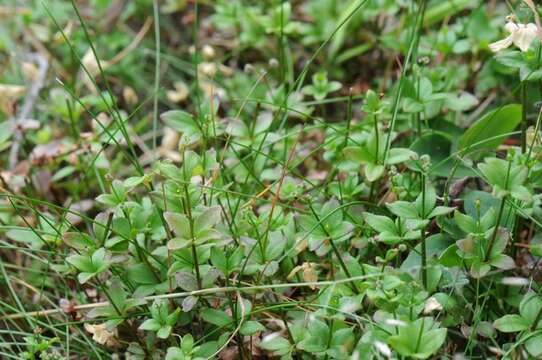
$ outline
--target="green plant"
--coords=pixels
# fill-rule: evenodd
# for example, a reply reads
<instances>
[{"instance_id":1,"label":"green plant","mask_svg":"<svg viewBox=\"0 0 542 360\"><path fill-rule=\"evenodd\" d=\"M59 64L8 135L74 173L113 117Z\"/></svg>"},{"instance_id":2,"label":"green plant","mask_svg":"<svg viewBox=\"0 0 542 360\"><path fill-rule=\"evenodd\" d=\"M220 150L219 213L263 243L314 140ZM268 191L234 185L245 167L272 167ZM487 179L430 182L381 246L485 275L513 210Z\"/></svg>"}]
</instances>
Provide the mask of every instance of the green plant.
<instances>
[{"instance_id":1,"label":"green plant","mask_svg":"<svg viewBox=\"0 0 542 360\"><path fill-rule=\"evenodd\" d=\"M167 339L171 335L173 328L177 321L181 310L178 308L173 312L169 313L167 302L155 302L150 308L150 313L151 317L143 322L138 329L155 332L157 337L163 339Z\"/></svg>"}]
</instances>

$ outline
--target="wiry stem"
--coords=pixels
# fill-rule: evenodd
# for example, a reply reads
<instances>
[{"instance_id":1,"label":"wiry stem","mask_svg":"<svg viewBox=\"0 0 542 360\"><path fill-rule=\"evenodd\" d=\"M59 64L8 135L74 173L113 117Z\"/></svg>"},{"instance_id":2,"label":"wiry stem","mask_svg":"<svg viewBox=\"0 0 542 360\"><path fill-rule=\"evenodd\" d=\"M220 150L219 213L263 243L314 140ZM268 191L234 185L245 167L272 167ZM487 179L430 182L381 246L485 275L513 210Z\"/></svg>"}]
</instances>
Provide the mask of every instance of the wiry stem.
<instances>
[{"instance_id":1,"label":"wiry stem","mask_svg":"<svg viewBox=\"0 0 542 360\"><path fill-rule=\"evenodd\" d=\"M490 256L497 236L504 210L504 208L506 200L506 196L504 196L501 201L501 202L493 233L491 238L486 252L484 257L484 261L488 260ZM511 169L512 160L510 160L509 163L507 172L505 180L505 186L507 187L509 176Z\"/></svg>"},{"instance_id":2,"label":"wiry stem","mask_svg":"<svg viewBox=\"0 0 542 360\"><path fill-rule=\"evenodd\" d=\"M208 288L193 291L173 293L143 297L142 300L149 302L162 299L182 298L190 296L215 295L221 293L238 292L251 292L259 290L282 289L297 287L321 287L349 283L355 281L361 281L373 278L377 278L386 275L382 273L369 274L329 281L306 282L296 283L266 284L257 286L237 287L238 286ZM63 309L57 308L23 313L23 312L1 316L0 320L13 319L17 319L27 317L37 317L55 314L62 313ZM110 305L109 301L78 305L73 308L76 311L90 310L96 308L106 307ZM125 299L128 302L136 299Z\"/></svg>"},{"instance_id":3,"label":"wiry stem","mask_svg":"<svg viewBox=\"0 0 542 360\"><path fill-rule=\"evenodd\" d=\"M336 256L339 262L340 266L344 272L346 276L350 278L351 276L349 271L341 256L341 255L334 242L331 235L322 223L317 213L316 213L311 205L309 205L309 207L314 216L320 225L321 229L323 230L327 237L332 248L332 249ZM356 283L352 283L351 289L357 294L359 294L359 290L355 284Z\"/></svg>"},{"instance_id":4,"label":"wiry stem","mask_svg":"<svg viewBox=\"0 0 542 360\"><path fill-rule=\"evenodd\" d=\"M521 85L521 90L522 112L521 135L521 149L522 153L526 153L527 139L526 133L527 131L527 83L525 80Z\"/></svg>"},{"instance_id":5,"label":"wiry stem","mask_svg":"<svg viewBox=\"0 0 542 360\"><path fill-rule=\"evenodd\" d=\"M427 253L426 246L425 225L421 230L421 261L422 283L425 289L427 287ZM422 178L421 176L422 182L422 218L425 218L425 208L426 186L426 181L425 174L422 173Z\"/></svg>"},{"instance_id":6,"label":"wiry stem","mask_svg":"<svg viewBox=\"0 0 542 360\"><path fill-rule=\"evenodd\" d=\"M488 246L487 250L485 254L484 261L487 261L489 258L493 248L498 232L500 226L499 226L504 210L505 203L506 201L506 197L503 197L501 201L497 218L493 233Z\"/></svg>"}]
</instances>

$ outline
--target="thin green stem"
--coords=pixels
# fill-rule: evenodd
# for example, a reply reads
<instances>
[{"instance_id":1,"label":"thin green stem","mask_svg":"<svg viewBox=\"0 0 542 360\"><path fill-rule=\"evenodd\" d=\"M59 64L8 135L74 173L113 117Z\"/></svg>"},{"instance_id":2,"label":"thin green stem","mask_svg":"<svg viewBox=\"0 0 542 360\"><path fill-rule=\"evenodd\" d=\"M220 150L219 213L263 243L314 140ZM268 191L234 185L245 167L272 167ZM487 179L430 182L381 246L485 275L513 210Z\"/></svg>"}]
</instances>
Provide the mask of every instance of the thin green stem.
<instances>
[{"instance_id":1,"label":"thin green stem","mask_svg":"<svg viewBox=\"0 0 542 360\"><path fill-rule=\"evenodd\" d=\"M420 111L415 114L416 121L416 125L417 127L418 138L421 138L422 134L421 117ZM417 86L416 95L418 103L420 100L420 96L419 98L420 90L420 75L418 70L417 78L417 82L416 80Z\"/></svg>"},{"instance_id":2,"label":"thin green stem","mask_svg":"<svg viewBox=\"0 0 542 360\"><path fill-rule=\"evenodd\" d=\"M497 236L500 225L500 222L502 218L506 201L506 197L503 197L501 201L497 217L496 222L492 236L490 239L487 250L485 254L484 261L488 260L490 256Z\"/></svg>"},{"instance_id":3,"label":"thin green stem","mask_svg":"<svg viewBox=\"0 0 542 360\"><path fill-rule=\"evenodd\" d=\"M152 137L153 151L156 151L157 143L157 135L158 113L158 95L160 80L160 32L159 11L159 7L158 0L154 0L153 3L154 23L155 39L155 79L154 83L153 106L153 116Z\"/></svg>"},{"instance_id":4,"label":"thin green stem","mask_svg":"<svg viewBox=\"0 0 542 360\"><path fill-rule=\"evenodd\" d=\"M312 213L320 225L321 229L323 230L327 237L331 246L332 250L336 256L342 269L347 277L350 278L352 277L346 265L343 260L341 255L333 240L331 235L321 221L318 215L314 210L314 209L310 203L309 207ZM354 282L353 282L351 287L353 291L357 294L359 294L359 290Z\"/></svg>"},{"instance_id":5,"label":"thin green stem","mask_svg":"<svg viewBox=\"0 0 542 360\"><path fill-rule=\"evenodd\" d=\"M537 120L535 126L533 138L529 147L529 150L527 154L527 162L531 159L532 151L536 142L539 138L539 134L540 126L542 118L542 106L537 117Z\"/></svg>"},{"instance_id":6,"label":"thin green stem","mask_svg":"<svg viewBox=\"0 0 542 360\"><path fill-rule=\"evenodd\" d=\"M422 325L420 328L420 330L417 337L415 350L416 352L419 350L421 343L422 336L424 332L425 322L425 318L422 318Z\"/></svg>"},{"instance_id":7,"label":"thin green stem","mask_svg":"<svg viewBox=\"0 0 542 360\"><path fill-rule=\"evenodd\" d=\"M352 89L350 89L347 106L347 111L346 122L347 120L345 135L343 143L343 148L347 146L348 145L348 141L350 134L351 125L352 119L352 102L353 98Z\"/></svg>"},{"instance_id":8,"label":"thin green stem","mask_svg":"<svg viewBox=\"0 0 542 360\"><path fill-rule=\"evenodd\" d=\"M506 201L506 196L503 196L499 209L494 229L484 258L484 262L488 260L491 254L498 232L503 214ZM512 158L509 161L507 172L505 178L505 187L508 188L508 180L511 172Z\"/></svg>"},{"instance_id":9,"label":"thin green stem","mask_svg":"<svg viewBox=\"0 0 542 360\"><path fill-rule=\"evenodd\" d=\"M264 290L285 289L295 287L320 287L333 286L350 283L354 281L363 281L382 277L385 274L379 273L376 273L328 281L318 281L312 282L290 283L268 284L253 286L240 287L236 286L207 288L198 290L149 296L141 298L147 302L151 302L155 300L166 299L183 298L189 296L194 296L213 295L239 291L250 293L256 291ZM63 312L62 309L56 308L29 312L22 312L10 314L4 316L0 316L0 320L13 319L19 319L27 316L34 317L46 316ZM77 305L74 308L75 310L80 311L109 306L109 301ZM135 300L133 297L125 300L128 301Z\"/></svg>"},{"instance_id":10,"label":"thin green stem","mask_svg":"<svg viewBox=\"0 0 542 360\"><path fill-rule=\"evenodd\" d=\"M527 139L527 134L526 136L527 128L527 82L523 80L521 87L522 114L521 131L521 149L522 153L526 153Z\"/></svg>"},{"instance_id":11,"label":"thin green stem","mask_svg":"<svg viewBox=\"0 0 542 360\"><path fill-rule=\"evenodd\" d=\"M376 146L375 153L375 160L378 165L379 161L380 141L378 122L378 118L376 114L373 115L374 120L373 123L375 134L375 142Z\"/></svg>"},{"instance_id":12,"label":"thin green stem","mask_svg":"<svg viewBox=\"0 0 542 360\"><path fill-rule=\"evenodd\" d=\"M420 9L416 16L416 23L410 39L410 45L402 67L402 69L393 103L392 119L391 118L389 131L386 140L386 144L383 163L387 163L386 162L391 144L391 138L399 112L399 107L407 72L413 55L416 51L419 41L419 39L423 25L427 0L421 0Z\"/></svg>"},{"instance_id":13,"label":"thin green stem","mask_svg":"<svg viewBox=\"0 0 542 360\"><path fill-rule=\"evenodd\" d=\"M184 184L184 193L185 197L184 206L185 214L187 215L189 224L190 231L191 245L191 251L195 270L198 289L202 289L202 281L200 271L196 245L195 242L196 241L194 231L194 220L192 215L191 206L190 195L188 191L188 184ZM186 163L187 162L183 161L183 174L186 179L187 176L186 167ZM186 156L185 152L182 157Z\"/></svg>"},{"instance_id":14,"label":"thin green stem","mask_svg":"<svg viewBox=\"0 0 542 360\"><path fill-rule=\"evenodd\" d=\"M427 289L427 253L426 246L425 225L421 230L421 267L422 281L423 287ZM425 209L426 187L426 179L425 174L422 173L422 218L426 219L425 218Z\"/></svg>"}]
</instances>

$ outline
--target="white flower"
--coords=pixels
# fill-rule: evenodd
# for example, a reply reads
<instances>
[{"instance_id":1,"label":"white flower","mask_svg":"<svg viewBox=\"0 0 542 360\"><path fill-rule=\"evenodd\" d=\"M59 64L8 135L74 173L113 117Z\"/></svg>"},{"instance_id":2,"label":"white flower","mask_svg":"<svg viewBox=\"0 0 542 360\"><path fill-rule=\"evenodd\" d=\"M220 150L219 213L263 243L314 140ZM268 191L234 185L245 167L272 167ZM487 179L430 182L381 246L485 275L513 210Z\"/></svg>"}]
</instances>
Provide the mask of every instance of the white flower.
<instances>
[{"instance_id":1,"label":"white flower","mask_svg":"<svg viewBox=\"0 0 542 360\"><path fill-rule=\"evenodd\" d=\"M506 48L513 44L517 47L524 52L528 50L533 40L537 37L538 33L537 26L533 23L523 24L514 22L513 20L509 19L505 26L505 29L510 35L503 39L490 44L489 45L490 51L497 52Z\"/></svg>"},{"instance_id":2,"label":"white flower","mask_svg":"<svg viewBox=\"0 0 542 360\"><path fill-rule=\"evenodd\" d=\"M374 344L374 345L379 352L383 355L388 358L390 358L392 354L391 350L388 345L384 343L379 341L375 341Z\"/></svg>"},{"instance_id":3,"label":"white flower","mask_svg":"<svg viewBox=\"0 0 542 360\"><path fill-rule=\"evenodd\" d=\"M385 322L388 325L393 326L406 327L407 325L407 323L403 321L396 319L389 318L391 319L386 319Z\"/></svg>"}]
</instances>

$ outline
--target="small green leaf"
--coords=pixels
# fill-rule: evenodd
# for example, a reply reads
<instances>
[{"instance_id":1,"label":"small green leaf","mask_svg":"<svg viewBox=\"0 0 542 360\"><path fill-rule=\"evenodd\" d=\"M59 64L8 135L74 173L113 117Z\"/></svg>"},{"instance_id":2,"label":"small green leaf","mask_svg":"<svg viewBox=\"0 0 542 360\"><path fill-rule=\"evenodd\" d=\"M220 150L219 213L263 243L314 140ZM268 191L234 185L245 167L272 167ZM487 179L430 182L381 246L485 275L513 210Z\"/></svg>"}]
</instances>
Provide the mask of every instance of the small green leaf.
<instances>
[{"instance_id":1,"label":"small green leaf","mask_svg":"<svg viewBox=\"0 0 542 360\"><path fill-rule=\"evenodd\" d=\"M157 331L161 328L161 324L156 320L151 318L144 321L139 327L140 330L155 331Z\"/></svg>"},{"instance_id":2,"label":"small green leaf","mask_svg":"<svg viewBox=\"0 0 542 360\"><path fill-rule=\"evenodd\" d=\"M525 62L522 55L520 51L503 51L496 54L495 58L497 62L507 67L519 69L525 65Z\"/></svg>"},{"instance_id":3,"label":"small green leaf","mask_svg":"<svg viewBox=\"0 0 542 360\"><path fill-rule=\"evenodd\" d=\"M253 335L258 332L265 330L265 327L258 322L256 321L247 321L242 324L240 331L241 334L247 336Z\"/></svg>"},{"instance_id":4,"label":"small green leaf","mask_svg":"<svg viewBox=\"0 0 542 360\"><path fill-rule=\"evenodd\" d=\"M507 245L510 238L510 234L508 230L506 228L500 227L498 228L494 243L494 244L491 250L491 254L489 254L489 258L494 258L501 255L504 251ZM490 236L494 236L492 232Z\"/></svg>"},{"instance_id":5,"label":"small green leaf","mask_svg":"<svg viewBox=\"0 0 542 360\"><path fill-rule=\"evenodd\" d=\"M211 250L210 257L211 262L214 266L225 274L229 273L228 272L228 262L226 256L222 250L215 247L214 246Z\"/></svg>"},{"instance_id":6,"label":"small green leaf","mask_svg":"<svg viewBox=\"0 0 542 360\"><path fill-rule=\"evenodd\" d=\"M429 218L429 215L435 206L436 202L436 193L435 189L429 182L426 186L425 193L421 192L416 199L416 205L417 213L424 219Z\"/></svg>"},{"instance_id":7,"label":"small green leaf","mask_svg":"<svg viewBox=\"0 0 542 360\"><path fill-rule=\"evenodd\" d=\"M203 319L207 322L217 326L227 326L231 324L232 323L232 319L222 311L214 309L208 308L206 308L202 310L201 315Z\"/></svg>"},{"instance_id":8,"label":"small green leaf","mask_svg":"<svg viewBox=\"0 0 542 360\"><path fill-rule=\"evenodd\" d=\"M179 250L187 247L191 245L192 244L192 240L185 239L183 238L176 237L167 242L167 248L170 250Z\"/></svg>"},{"instance_id":9,"label":"small green leaf","mask_svg":"<svg viewBox=\"0 0 542 360\"><path fill-rule=\"evenodd\" d=\"M514 315L506 315L494 321L494 327L499 331L508 333L511 332L515 332L522 331L528 329L529 325L528 321L522 317L518 315L512 314Z\"/></svg>"},{"instance_id":10,"label":"small green leaf","mask_svg":"<svg viewBox=\"0 0 542 360\"><path fill-rule=\"evenodd\" d=\"M153 274L152 270L145 264L139 263L140 264L135 264L128 266L127 271L127 275L129 279L139 284L153 285L157 283L156 279Z\"/></svg>"},{"instance_id":11,"label":"small green leaf","mask_svg":"<svg viewBox=\"0 0 542 360\"><path fill-rule=\"evenodd\" d=\"M89 280L97 274L94 272L80 272L77 277L80 284L84 284Z\"/></svg>"},{"instance_id":12,"label":"small green leaf","mask_svg":"<svg viewBox=\"0 0 542 360\"><path fill-rule=\"evenodd\" d=\"M371 182L375 181L381 177L385 169L383 165L372 163L367 163L365 167L365 174L367 178L367 181Z\"/></svg>"},{"instance_id":13,"label":"small green leaf","mask_svg":"<svg viewBox=\"0 0 542 360\"><path fill-rule=\"evenodd\" d=\"M137 176L135 177L131 177L126 179L123 183L124 187L128 188L132 188L137 186L141 184L145 179L145 177L143 176Z\"/></svg>"},{"instance_id":14,"label":"small green leaf","mask_svg":"<svg viewBox=\"0 0 542 360\"><path fill-rule=\"evenodd\" d=\"M439 259L439 263L444 266L447 267L453 267L460 266L462 262L462 261L461 257L457 254L457 249L458 251L457 245L453 244L454 245L450 245L440 256Z\"/></svg>"},{"instance_id":15,"label":"small green leaf","mask_svg":"<svg viewBox=\"0 0 542 360\"><path fill-rule=\"evenodd\" d=\"M493 266L503 270L509 270L514 269L516 265L514 261L510 256L502 254L500 254L490 259L492 260L489 263Z\"/></svg>"},{"instance_id":16,"label":"small green leaf","mask_svg":"<svg viewBox=\"0 0 542 360\"><path fill-rule=\"evenodd\" d=\"M89 272L94 272L94 267L91 260L89 256L85 255L81 255L75 254L77 255L72 255L66 258L66 261L72 265L80 271Z\"/></svg>"},{"instance_id":17,"label":"small green leaf","mask_svg":"<svg viewBox=\"0 0 542 360\"><path fill-rule=\"evenodd\" d=\"M440 328L442 329L434 329L424 333L421 340L419 349L418 353L415 357L423 359L428 358L439 350L445 342L447 333L447 329Z\"/></svg>"},{"instance_id":18,"label":"small green leaf","mask_svg":"<svg viewBox=\"0 0 542 360\"><path fill-rule=\"evenodd\" d=\"M388 158L387 159L386 164L391 165L400 163L414 159L417 155L415 152L409 149L403 148L393 148L389 150Z\"/></svg>"},{"instance_id":19,"label":"small green leaf","mask_svg":"<svg viewBox=\"0 0 542 360\"><path fill-rule=\"evenodd\" d=\"M194 231L196 234L202 231L207 230L211 228L220 221L220 216L221 208L218 206L213 206L208 208L203 211L201 215L198 216L194 222Z\"/></svg>"},{"instance_id":20,"label":"small green leaf","mask_svg":"<svg viewBox=\"0 0 542 360\"><path fill-rule=\"evenodd\" d=\"M186 358L185 354L183 352L180 348L176 347L168 347L166 355L165 360L185 360Z\"/></svg>"},{"instance_id":21,"label":"small green leaf","mask_svg":"<svg viewBox=\"0 0 542 360\"><path fill-rule=\"evenodd\" d=\"M172 326L170 325L163 325L157 332L157 337L163 339L167 339L170 335L172 330Z\"/></svg>"},{"instance_id":22,"label":"small green leaf","mask_svg":"<svg viewBox=\"0 0 542 360\"><path fill-rule=\"evenodd\" d=\"M386 205L392 213L399 217L406 219L414 219L418 218L418 214L415 204L404 201L397 201L393 203L387 203Z\"/></svg>"},{"instance_id":23,"label":"small green leaf","mask_svg":"<svg viewBox=\"0 0 542 360\"><path fill-rule=\"evenodd\" d=\"M363 215L365 220L370 227L379 232L388 232L394 234L398 231L397 230L395 224L390 218L384 216L376 215L366 212Z\"/></svg>"},{"instance_id":24,"label":"small green leaf","mask_svg":"<svg viewBox=\"0 0 542 360\"><path fill-rule=\"evenodd\" d=\"M44 241L33 231L29 228L21 228L17 229L13 229L6 232L6 236L12 240L17 241L23 243L31 244L32 248L40 248L44 245Z\"/></svg>"},{"instance_id":25,"label":"small green leaf","mask_svg":"<svg viewBox=\"0 0 542 360\"><path fill-rule=\"evenodd\" d=\"M446 215L454 211L455 209L455 207L438 206L434 208L428 216L428 218L431 218L439 216Z\"/></svg>"},{"instance_id":26,"label":"small green leaf","mask_svg":"<svg viewBox=\"0 0 542 360\"><path fill-rule=\"evenodd\" d=\"M177 235L184 238L188 238L191 236L190 225L188 218L184 214L169 212L164 212L164 217L168 225L174 232Z\"/></svg>"},{"instance_id":27,"label":"small green leaf","mask_svg":"<svg viewBox=\"0 0 542 360\"><path fill-rule=\"evenodd\" d=\"M360 164L373 162L376 160L373 155L368 152L365 147L355 146L350 146L343 149L343 154L346 159Z\"/></svg>"},{"instance_id":28,"label":"small green leaf","mask_svg":"<svg viewBox=\"0 0 542 360\"><path fill-rule=\"evenodd\" d=\"M529 293L524 296L521 302L519 308L520 315L529 322L529 324L534 323L538 313L542 307L542 298L534 293Z\"/></svg>"},{"instance_id":29,"label":"small green leaf","mask_svg":"<svg viewBox=\"0 0 542 360\"><path fill-rule=\"evenodd\" d=\"M51 181L56 182L72 174L76 171L76 168L72 166L67 166L57 171L51 179Z\"/></svg>"},{"instance_id":30,"label":"small green leaf","mask_svg":"<svg viewBox=\"0 0 542 360\"><path fill-rule=\"evenodd\" d=\"M456 223L460 228L462 230L467 234L471 233L475 233L477 231L477 227L476 222L473 218L458 211L454 211L454 219Z\"/></svg>"},{"instance_id":31,"label":"small green leaf","mask_svg":"<svg viewBox=\"0 0 542 360\"><path fill-rule=\"evenodd\" d=\"M260 344L261 348L266 350L271 351L277 356L289 354L290 350L290 343L278 333L273 333L268 335L263 338Z\"/></svg>"},{"instance_id":32,"label":"small green leaf","mask_svg":"<svg viewBox=\"0 0 542 360\"><path fill-rule=\"evenodd\" d=\"M521 105L515 104L510 104L491 111L478 120L463 134L459 140L458 150L465 150L469 152L482 149L493 149L497 147L506 139L507 135L514 130L521 120Z\"/></svg>"},{"instance_id":33,"label":"small green leaf","mask_svg":"<svg viewBox=\"0 0 542 360\"><path fill-rule=\"evenodd\" d=\"M539 359L542 358L542 335L538 335L530 337L526 340L525 344L525 348L529 354L535 358L535 359Z\"/></svg>"},{"instance_id":34,"label":"small green leaf","mask_svg":"<svg viewBox=\"0 0 542 360\"><path fill-rule=\"evenodd\" d=\"M94 248L96 245L91 237L84 233L78 232L68 232L63 234L62 240L69 246L76 249L80 250L84 250Z\"/></svg>"}]
</instances>

